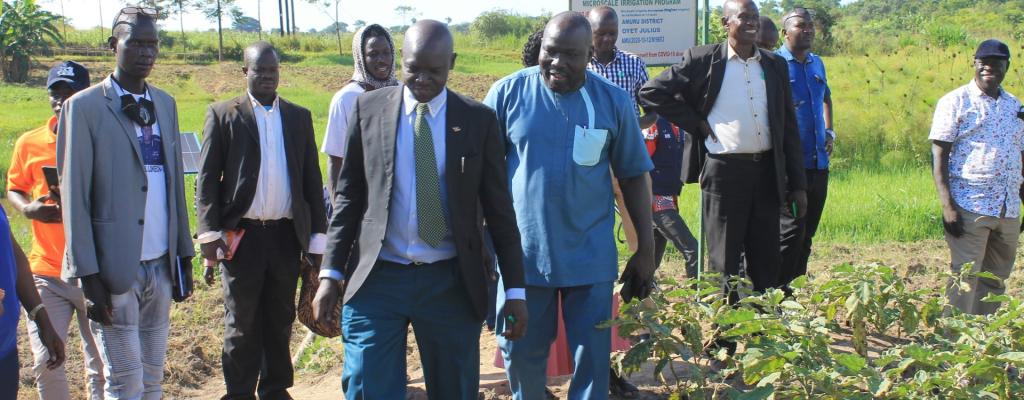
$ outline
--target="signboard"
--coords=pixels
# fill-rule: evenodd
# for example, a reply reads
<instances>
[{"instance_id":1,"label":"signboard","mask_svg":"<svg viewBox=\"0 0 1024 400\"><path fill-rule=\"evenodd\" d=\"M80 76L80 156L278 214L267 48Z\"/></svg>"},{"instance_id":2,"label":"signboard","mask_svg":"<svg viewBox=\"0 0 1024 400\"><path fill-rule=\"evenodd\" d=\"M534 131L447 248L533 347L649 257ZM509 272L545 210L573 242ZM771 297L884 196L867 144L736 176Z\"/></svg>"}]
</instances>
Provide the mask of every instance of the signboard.
<instances>
[{"instance_id":1,"label":"signboard","mask_svg":"<svg viewBox=\"0 0 1024 400\"><path fill-rule=\"evenodd\" d=\"M696 44L697 32L697 0L570 0L570 11L585 12L597 6L609 6L616 10L619 20L619 31L617 48L640 56L647 65L664 65L678 63L686 50Z\"/></svg>"}]
</instances>

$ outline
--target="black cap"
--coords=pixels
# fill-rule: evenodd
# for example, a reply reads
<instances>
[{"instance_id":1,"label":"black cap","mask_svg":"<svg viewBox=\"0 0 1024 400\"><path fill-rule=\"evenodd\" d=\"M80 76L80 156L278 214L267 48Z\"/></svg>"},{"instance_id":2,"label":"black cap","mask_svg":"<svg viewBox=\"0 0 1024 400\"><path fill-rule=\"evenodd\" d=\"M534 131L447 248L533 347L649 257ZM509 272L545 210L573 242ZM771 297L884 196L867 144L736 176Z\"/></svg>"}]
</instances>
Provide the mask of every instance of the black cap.
<instances>
[{"instance_id":1,"label":"black cap","mask_svg":"<svg viewBox=\"0 0 1024 400\"><path fill-rule=\"evenodd\" d=\"M997 58L1009 60L1010 58L1010 54L1008 46L1004 43L998 40L990 39L982 42L978 47L974 57L975 59L990 58Z\"/></svg>"},{"instance_id":2,"label":"black cap","mask_svg":"<svg viewBox=\"0 0 1024 400\"><path fill-rule=\"evenodd\" d=\"M90 79L88 70L79 63L72 61L65 61L53 67L49 72L47 83L47 89L58 82L67 82L72 89L76 90L81 90L90 86Z\"/></svg>"}]
</instances>

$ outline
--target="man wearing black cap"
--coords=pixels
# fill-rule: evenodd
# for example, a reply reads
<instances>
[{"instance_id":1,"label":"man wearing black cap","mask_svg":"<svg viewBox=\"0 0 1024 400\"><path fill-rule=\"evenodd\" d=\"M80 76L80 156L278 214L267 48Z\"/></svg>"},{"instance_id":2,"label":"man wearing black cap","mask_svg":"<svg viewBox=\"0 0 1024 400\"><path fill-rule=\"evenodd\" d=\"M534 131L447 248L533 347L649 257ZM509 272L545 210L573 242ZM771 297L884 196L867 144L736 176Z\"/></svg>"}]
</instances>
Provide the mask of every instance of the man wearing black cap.
<instances>
[{"instance_id":1,"label":"man wearing black cap","mask_svg":"<svg viewBox=\"0 0 1024 400\"><path fill-rule=\"evenodd\" d=\"M1024 148L1024 114L1019 100L1000 87L1009 67L1010 52L1006 44L990 39L981 43L975 53L973 81L945 95L937 104L930 135L933 157L933 175L941 207L946 240L950 248L952 272L959 273L964 265L973 262L973 268L962 282L950 282L946 289L950 303L963 312L973 314L990 314L998 308L999 303L981 301L989 295L1000 295L1006 290L1003 281L1008 278L1013 267L1020 229L1022 166L1022 152ZM1000 279L996 280L976 276L981 272L988 272Z\"/></svg>"},{"instance_id":2,"label":"man wearing black cap","mask_svg":"<svg viewBox=\"0 0 1024 400\"><path fill-rule=\"evenodd\" d=\"M8 173L7 196L14 208L32 222L32 247L28 256L36 287L58 336L66 343L69 325L73 317L77 317L89 384L90 400L102 399L104 380L102 373L103 365L97 351L85 312L85 297L76 282L64 282L60 277L65 241L58 192L54 186L57 182L48 182L44 170L56 167L56 124L65 100L90 85L89 71L83 66L73 61L65 61L51 68L47 82L50 105L54 114L45 125L25 133L16 141ZM46 368L50 353L35 332L40 328L31 318L27 324L34 358L33 370L40 399L71 399L63 365L54 369Z\"/></svg>"}]
</instances>

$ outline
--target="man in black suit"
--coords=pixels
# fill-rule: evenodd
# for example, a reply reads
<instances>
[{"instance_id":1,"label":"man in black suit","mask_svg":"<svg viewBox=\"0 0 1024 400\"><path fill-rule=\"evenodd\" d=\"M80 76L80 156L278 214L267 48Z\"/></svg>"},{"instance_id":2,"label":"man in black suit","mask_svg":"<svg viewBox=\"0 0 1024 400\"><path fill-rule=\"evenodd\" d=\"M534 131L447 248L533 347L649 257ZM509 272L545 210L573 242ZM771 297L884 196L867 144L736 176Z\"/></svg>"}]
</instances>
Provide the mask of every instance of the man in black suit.
<instances>
[{"instance_id":1,"label":"man in black suit","mask_svg":"<svg viewBox=\"0 0 1024 400\"><path fill-rule=\"evenodd\" d=\"M757 291L777 286L781 261L779 239L780 220L779 207L784 205L802 217L806 208L806 185L800 140L789 82L788 68L784 60L770 51L759 50L755 44L759 28L759 14L756 4L750 0L727 0L723 6L722 23L728 31L728 42L688 49L682 60L649 82L640 91L641 100L648 107L686 131L692 140L685 141L683 173L688 183L700 181L704 204L703 208L711 269L726 275L737 275L744 248L748 275Z\"/></svg>"},{"instance_id":2,"label":"man in black suit","mask_svg":"<svg viewBox=\"0 0 1024 400\"><path fill-rule=\"evenodd\" d=\"M343 292L342 324L346 359L341 383L347 399L405 399L405 346L408 326L412 324L419 347L428 395L430 399L477 400L479 381L479 336L487 305L481 214L487 221L510 299L499 317L509 321L504 336L514 341L524 334L527 323L522 252L506 171L505 144L493 109L446 89L447 76L455 61L452 37L445 24L423 19L408 29L402 49L403 86L378 89L360 96L350 118L346 159L334 190L336 210L331 220L326 255L321 271L322 282L313 305L318 319L325 320ZM358 263L348 263L349 257L358 257Z\"/></svg>"},{"instance_id":3,"label":"man in black suit","mask_svg":"<svg viewBox=\"0 0 1024 400\"><path fill-rule=\"evenodd\" d=\"M258 390L260 399L291 399L286 390L294 383L289 348L291 327L295 317L295 291L303 255L308 253L317 266L326 243L326 214L322 191L322 182L310 112L279 97L276 92L279 79L279 56L268 42L257 42L246 49L243 69L248 85L248 92L236 98L210 105L205 123L201 166L197 181L198 238L204 259L221 261L225 302L225 334L222 362L227 393L223 399L254 399L254 391ZM207 267L206 280L212 284L212 267Z\"/></svg>"}]
</instances>

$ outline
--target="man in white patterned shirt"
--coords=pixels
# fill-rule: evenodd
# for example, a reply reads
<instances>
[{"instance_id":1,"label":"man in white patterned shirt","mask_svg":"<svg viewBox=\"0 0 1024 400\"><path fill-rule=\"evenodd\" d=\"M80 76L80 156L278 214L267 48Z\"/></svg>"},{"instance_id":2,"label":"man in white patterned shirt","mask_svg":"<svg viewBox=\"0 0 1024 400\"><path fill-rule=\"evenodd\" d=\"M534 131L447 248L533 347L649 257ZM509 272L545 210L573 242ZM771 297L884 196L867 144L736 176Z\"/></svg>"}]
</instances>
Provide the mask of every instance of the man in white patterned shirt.
<instances>
[{"instance_id":1,"label":"man in white patterned shirt","mask_svg":"<svg viewBox=\"0 0 1024 400\"><path fill-rule=\"evenodd\" d=\"M988 272L1003 280L1008 279L1013 266L1020 230L1020 217L1022 170L1022 152L1024 148L1024 121L1020 101L1000 87L1009 67L1009 50L1006 44L992 39L981 42L975 54L975 73L973 81L945 95L937 104L930 135L933 157L933 175L941 206L946 239L951 251L951 266L954 273L959 273L965 264L974 262L971 276L966 277L964 283L970 286L970 290L963 290L952 281L946 289L951 303L963 312L973 314L990 314L998 308L999 303L981 301L990 294L999 295L1005 291L1004 282L975 276L979 272Z\"/></svg>"}]
</instances>

